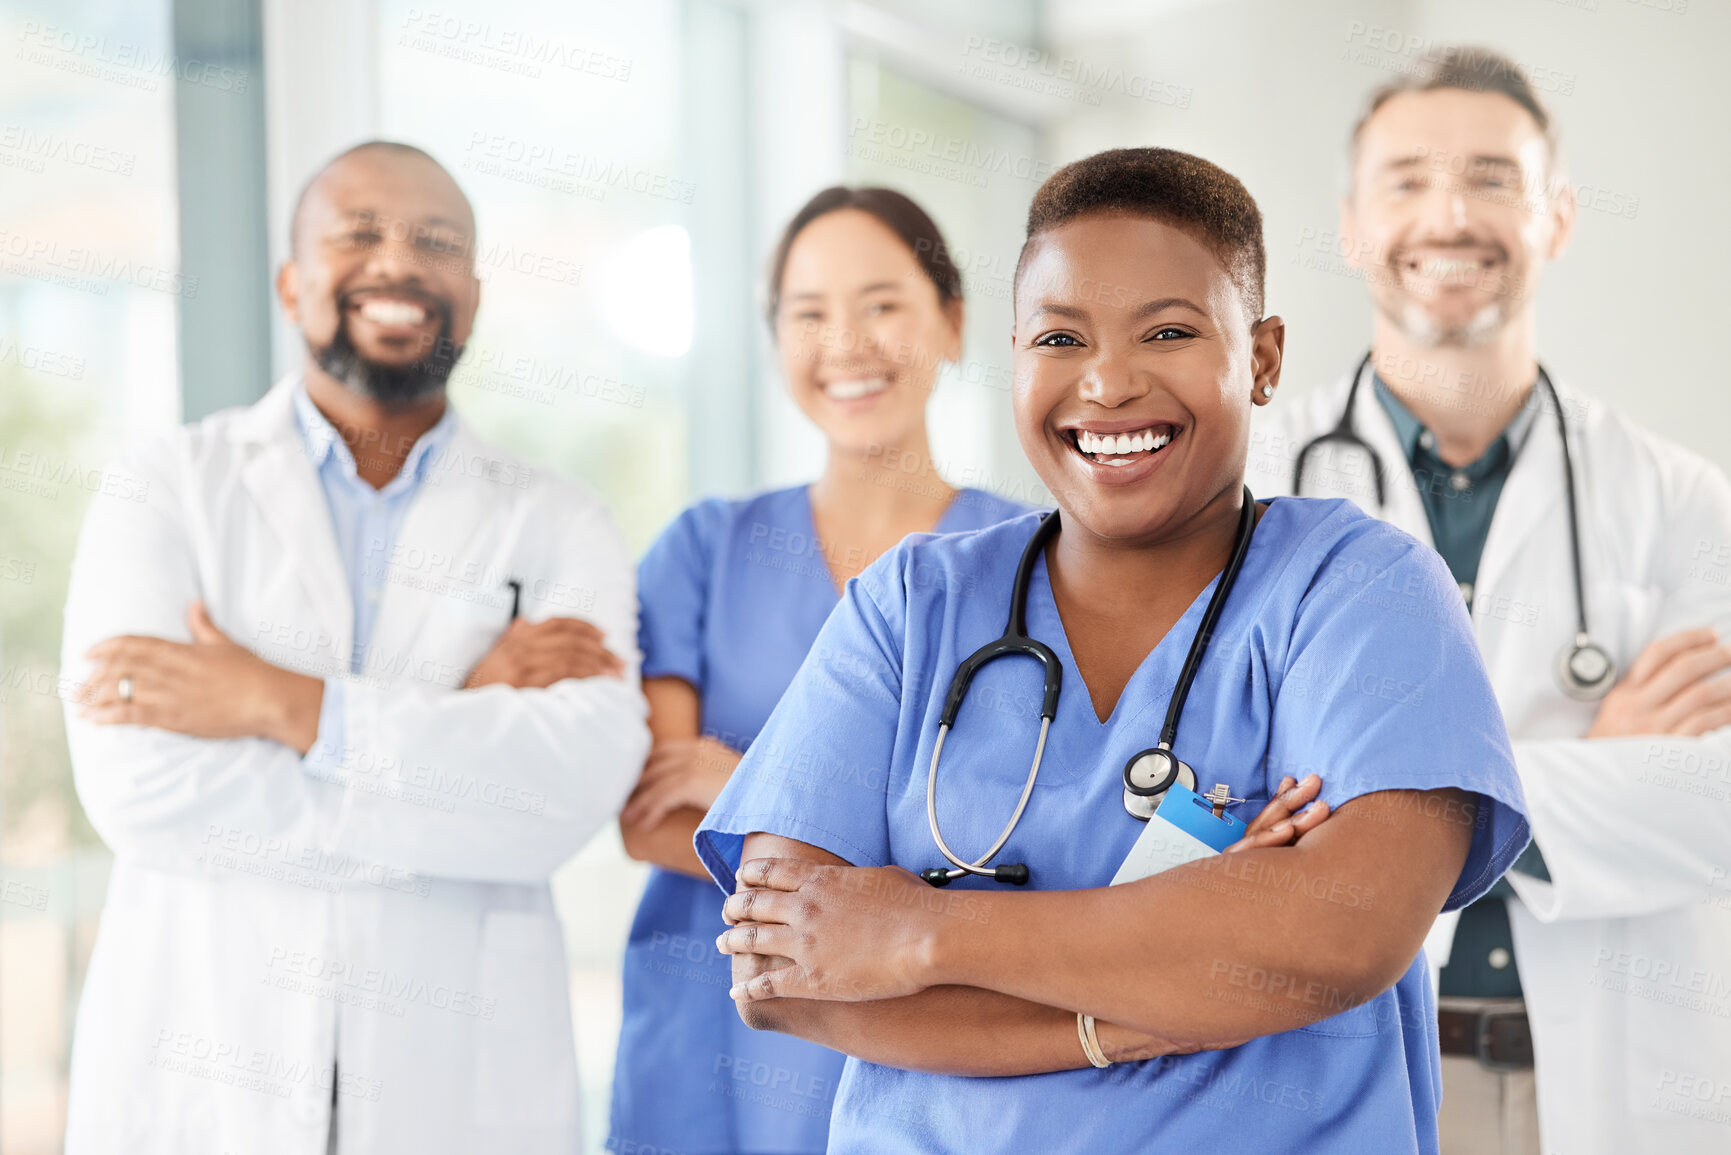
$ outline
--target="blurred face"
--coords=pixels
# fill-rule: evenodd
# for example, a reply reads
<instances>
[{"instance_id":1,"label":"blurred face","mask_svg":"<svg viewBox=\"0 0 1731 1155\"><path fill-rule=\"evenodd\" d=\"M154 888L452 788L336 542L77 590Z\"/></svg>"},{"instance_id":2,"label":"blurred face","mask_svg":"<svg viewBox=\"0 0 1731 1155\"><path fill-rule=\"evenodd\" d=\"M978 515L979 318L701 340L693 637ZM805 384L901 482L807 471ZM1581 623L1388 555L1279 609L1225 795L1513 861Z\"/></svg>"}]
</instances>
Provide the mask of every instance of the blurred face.
<instances>
[{"instance_id":1,"label":"blurred face","mask_svg":"<svg viewBox=\"0 0 1731 1155\"><path fill-rule=\"evenodd\" d=\"M363 152L340 161L315 182L303 204L293 255L278 275L278 293L320 368L357 394L386 405L406 405L441 391L471 333L480 292L471 261L475 225L468 204L447 173L420 157L382 151Z\"/></svg>"},{"instance_id":2,"label":"blurred face","mask_svg":"<svg viewBox=\"0 0 1731 1155\"><path fill-rule=\"evenodd\" d=\"M1090 214L1043 233L1023 270L1016 300L1014 409L1018 435L1030 462L1058 501L1068 521L1103 539L1130 545L1154 545L1181 535L1205 506L1242 486L1251 406L1264 401L1259 387L1278 383L1284 324L1277 317L1250 323L1239 290L1211 251L1186 232L1143 217Z\"/></svg>"},{"instance_id":3,"label":"blurred face","mask_svg":"<svg viewBox=\"0 0 1731 1155\"><path fill-rule=\"evenodd\" d=\"M1413 342L1425 346L1475 345L1490 340L1527 309L1547 262L1562 254L1573 222L1574 199L1552 179L1545 138L1529 113L1505 95L1446 90L1396 95L1385 103L1364 126L1355 160L1352 197L1342 204L1342 233L1351 263L1365 272L1377 310Z\"/></svg>"},{"instance_id":4,"label":"blurred face","mask_svg":"<svg viewBox=\"0 0 1731 1155\"><path fill-rule=\"evenodd\" d=\"M871 214L854 208L823 214L802 230L791 246L783 273L775 331L783 372L795 402L836 447L865 452L923 434L926 408L940 362L960 358L962 315L959 301L941 307L937 289L900 237Z\"/></svg>"}]
</instances>

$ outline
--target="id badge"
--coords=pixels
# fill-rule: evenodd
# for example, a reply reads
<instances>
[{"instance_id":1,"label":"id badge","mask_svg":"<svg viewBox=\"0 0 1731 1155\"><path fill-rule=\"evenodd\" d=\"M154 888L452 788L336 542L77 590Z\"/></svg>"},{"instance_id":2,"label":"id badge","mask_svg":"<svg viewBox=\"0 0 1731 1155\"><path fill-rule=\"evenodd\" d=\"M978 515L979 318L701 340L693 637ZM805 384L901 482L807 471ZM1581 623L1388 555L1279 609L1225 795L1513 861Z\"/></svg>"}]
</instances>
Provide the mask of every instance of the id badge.
<instances>
[{"instance_id":1,"label":"id badge","mask_svg":"<svg viewBox=\"0 0 1731 1155\"><path fill-rule=\"evenodd\" d=\"M1112 880L1111 886L1132 882L1222 851L1245 836L1248 827L1243 821L1226 814L1216 817L1208 800L1179 784L1174 784L1168 791Z\"/></svg>"}]
</instances>

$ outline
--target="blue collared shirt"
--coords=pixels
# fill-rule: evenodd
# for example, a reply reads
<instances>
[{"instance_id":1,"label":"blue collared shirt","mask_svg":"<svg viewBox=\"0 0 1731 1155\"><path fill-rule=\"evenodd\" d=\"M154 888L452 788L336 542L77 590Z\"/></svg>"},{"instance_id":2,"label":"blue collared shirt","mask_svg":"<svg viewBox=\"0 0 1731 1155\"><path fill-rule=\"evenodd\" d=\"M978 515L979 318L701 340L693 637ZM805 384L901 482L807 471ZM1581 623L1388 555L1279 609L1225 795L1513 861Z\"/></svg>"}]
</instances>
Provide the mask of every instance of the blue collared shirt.
<instances>
[{"instance_id":1,"label":"blue collared shirt","mask_svg":"<svg viewBox=\"0 0 1731 1155\"><path fill-rule=\"evenodd\" d=\"M1477 461L1458 467L1447 464L1435 452L1435 437L1378 376L1374 382L1376 396L1391 420L1423 500L1435 545L1471 606L1477 573L1496 505L1517 456L1531 430L1536 414L1537 391ZM1448 965L1441 972L1440 994L1454 996L1513 998L1523 996L1505 902L1515 894L1506 878L1500 878L1485 896L1462 911ZM1545 879L1550 878L1537 842L1533 841L1510 868ZM1431 484L1434 478L1447 478L1444 484Z\"/></svg>"},{"instance_id":2,"label":"blue collared shirt","mask_svg":"<svg viewBox=\"0 0 1731 1155\"><path fill-rule=\"evenodd\" d=\"M438 422L415 442L397 475L379 490L359 476L354 456L339 432L311 401L302 382L294 386L294 412L306 452L325 495L338 552L348 580L353 624L349 671L361 672L376 621L393 547L409 509L432 464L449 443L455 431L455 413L449 406ZM345 724L342 681L333 677L325 682L317 740L305 759L306 767L325 776L341 767Z\"/></svg>"},{"instance_id":3,"label":"blue collared shirt","mask_svg":"<svg viewBox=\"0 0 1731 1155\"><path fill-rule=\"evenodd\" d=\"M1518 453L1532 427L1536 411L1531 404L1523 406L1501 434L1476 461L1460 467L1448 465L1435 452L1435 438L1378 376L1374 380L1375 395L1394 425L1398 442L1405 451L1424 505L1436 549L1450 569L1470 607L1476 576L1496 504Z\"/></svg>"}]
</instances>

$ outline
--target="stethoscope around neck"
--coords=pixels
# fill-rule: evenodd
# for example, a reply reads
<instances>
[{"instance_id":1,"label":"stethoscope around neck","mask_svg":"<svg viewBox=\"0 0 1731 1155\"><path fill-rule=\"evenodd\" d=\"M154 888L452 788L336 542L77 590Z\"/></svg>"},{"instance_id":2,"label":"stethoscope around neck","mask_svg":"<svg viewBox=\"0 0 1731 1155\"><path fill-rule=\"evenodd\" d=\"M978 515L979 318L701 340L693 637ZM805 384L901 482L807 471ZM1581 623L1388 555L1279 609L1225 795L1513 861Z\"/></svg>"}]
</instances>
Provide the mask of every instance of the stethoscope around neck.
<instances>
[{"instance_id":1,"label":"stethoscope around neck","mask_svg":"<svg viewBox=\"0 0 1731 1155\"><path fill-rule=\"evenodd\" d=\"M1570 541L1577 628L1572 643L1559 652L1553 667L1558 686L1567 697L1582 701L1601 700L1615 684L1618 668L1610 652L1593 640L1588 626L1572 460L1565 417L1556 390L1543 366L1538 367L1537 386L1543 388L1555 411L1561 445ZM1386 482L1384 465L1379 453L1355 431L1354 419L1355 404L1359 388L1372 362L1372 353L1367 352L1354 372L1344 408L1335 427L1305 443L1296 456L1291 492L1301 496L1305 462L1312 451L1322 444L1340 443L1357 449L1368 455L1372 467L1379 514L1386 505Z\"/></svg>"},{"instance_id":2,"label":"stethoscope around neck","mask_svg":"<svg viewBox=\"0 0 1731 1155\"><path fill-rule=\"evenodd\" d=\"M1035 784L1061 692L1062 666L1054 651L1027 634L1026 606L1034 565L1061 525L1058 511L1043 517L1023 551L1012 587L1010 616L1004 633L966 658L954 673L943 707L928 776L926 802L929 823L934 842L953 868L929 868L919 876L938 888L970 874L1014 885L1025 885L1031 877L1026 863L988 865L1007 843L1025 811ZM973 678L983 666L999 658L1018 655L1032 657L1042 664L1044 676L1040 731L1030 770L1014 811L997 839L980 858L967 862L952 851L939 830L935 792L939 762L946 737L954 725ZM1256 521L1254 497L1246 486L1232 552L1206 608L1171 697L1158 744L1131 757L1122 770L1126 811L1144 822L1152 816L1161 799L1175 783L1194 791L1198 780L1193 770L1173 753L1178 724L1191 687L1248 549Z\"/></svg>"}]
</instances>

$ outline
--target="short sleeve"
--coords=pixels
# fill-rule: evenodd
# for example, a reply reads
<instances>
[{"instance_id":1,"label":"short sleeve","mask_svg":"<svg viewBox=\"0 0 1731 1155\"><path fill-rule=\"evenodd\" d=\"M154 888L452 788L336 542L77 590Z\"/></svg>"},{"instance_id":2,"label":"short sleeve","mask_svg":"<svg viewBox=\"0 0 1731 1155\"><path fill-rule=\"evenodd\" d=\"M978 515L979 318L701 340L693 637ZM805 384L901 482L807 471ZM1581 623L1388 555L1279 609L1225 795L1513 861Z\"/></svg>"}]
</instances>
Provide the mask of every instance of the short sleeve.
<instances>
[{"instance_id":1,"label":"short sleeve","mask_svg":"<svg viewBox=\"0 0 1731 1155\"><path fill-rule=\"evenodd\" d=\"M638 644L643 656L641 674L643 678L678 677L703 690L703 636L712 569L720 537L726 530L727 508L724 502L710 500L685 510L654 542L639 564L637 579L640 604Z\"/></svg>"},{"instance_id":2,"label":"short sleeve","mask_svg":"<svg viewBox=\"0 0 1731 1155\"><path fill-rule=\"evenodd\" d=\"M1475 827L1468 858L1443 910L1457 909L1480 897L1509 867L1531 838L1526 809L1507 733L1458 589L1438 556L1387 527L1371 522L1364 532L1349 535L1317 572L1299 607L1273 705L1268 764L1270 778L1316 772L1323 778L1322 796L1333 808L1372 791L1458 788L1479 795L1477 808L1459 818Z\"/></svg>"},{"instance_id":3,"label":"short sleeve","mask_svg":"<svg viewBox=\"0 0 1731 1155\"><path fill-rule=\"evenodd\" d=\"M695 847L701 861L726 893L733 893L745 837L754 831L779 835L828 851L856 866L882 866L890 860L886 795L902 706L902 642L907 611L906 586L899 578L908 547L903 543L850 582L785 693L696 832Z\"/></svg>"}]
</instances>

